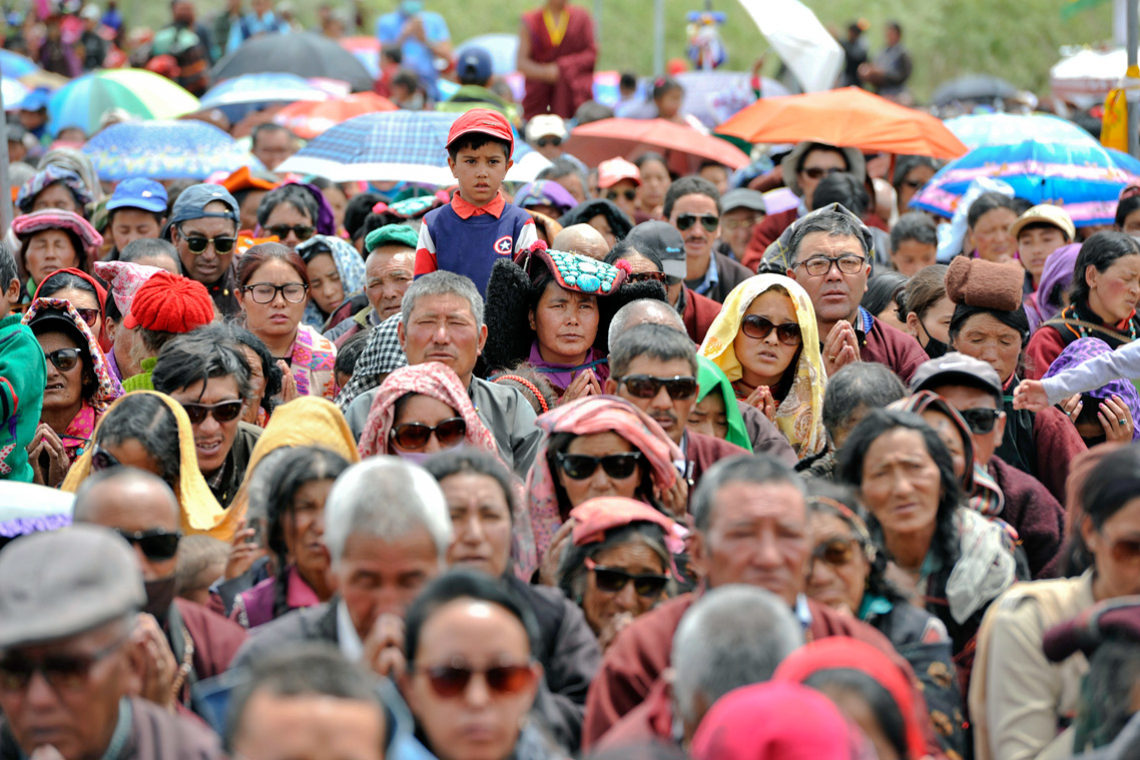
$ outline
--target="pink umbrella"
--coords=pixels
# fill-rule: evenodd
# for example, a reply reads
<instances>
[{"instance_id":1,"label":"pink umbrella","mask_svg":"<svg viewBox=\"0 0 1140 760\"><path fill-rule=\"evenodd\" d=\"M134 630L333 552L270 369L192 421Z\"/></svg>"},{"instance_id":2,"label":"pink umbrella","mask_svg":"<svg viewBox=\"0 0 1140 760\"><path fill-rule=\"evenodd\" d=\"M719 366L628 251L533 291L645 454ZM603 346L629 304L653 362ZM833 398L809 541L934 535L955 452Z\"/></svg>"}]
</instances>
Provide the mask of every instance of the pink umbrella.
<instances>
[{"instance_id":1,"label":"pink umbrella","mask_svg":"<svg viewBox=\"0 0 1140 760\"><path fill-rule=\"evenodd\" d=\"M616 156L632 160L647 152L663 153L670 168L680 175L695 172L703 161L714 161L735 170L747 166L750 160L747 154L725 140L705 134L693 128L662 119L636 119L613 118L596 121L573 129L565 145L565 150L591 166Z\"/></svg>"}]
</instances>

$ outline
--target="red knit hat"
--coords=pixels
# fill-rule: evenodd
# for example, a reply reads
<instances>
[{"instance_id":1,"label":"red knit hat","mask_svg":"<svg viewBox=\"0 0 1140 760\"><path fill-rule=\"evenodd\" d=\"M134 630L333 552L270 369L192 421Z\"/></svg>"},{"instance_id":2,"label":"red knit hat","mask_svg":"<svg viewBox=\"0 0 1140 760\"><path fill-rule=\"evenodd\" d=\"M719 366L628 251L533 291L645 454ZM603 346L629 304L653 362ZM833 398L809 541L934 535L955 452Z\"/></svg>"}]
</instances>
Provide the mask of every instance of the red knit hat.
<instances>
[{"instance_id":1,"label":"red knit hat","mask_svg":"<svg viewBox=\"0 0 1140 760\"><path fill-rule=\"evenodd\" d=\"M212 322L214 315L213 302L205 286L194 280L163 271L153 275L137 291L131 304L130 313L126 316L123 325L128 329L139 327L155 331L178 333L185 333Z\"/></svg>"}]
</instances>

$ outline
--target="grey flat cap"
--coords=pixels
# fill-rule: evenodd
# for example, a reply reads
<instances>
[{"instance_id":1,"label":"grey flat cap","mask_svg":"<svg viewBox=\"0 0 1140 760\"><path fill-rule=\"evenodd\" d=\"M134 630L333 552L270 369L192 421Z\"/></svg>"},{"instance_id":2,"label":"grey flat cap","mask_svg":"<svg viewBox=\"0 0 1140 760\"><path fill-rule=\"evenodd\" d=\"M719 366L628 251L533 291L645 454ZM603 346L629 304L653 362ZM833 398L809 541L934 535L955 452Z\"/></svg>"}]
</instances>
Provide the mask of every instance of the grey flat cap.
<instances>
[{"instance_id":1,"label":"grey flat cap","mask_svg":"<svg viewBox=\"0 0 1140 760\"><path fill-rule=\"evenodd\" d=\"M992 393L1001 405L1004 391L998 374L988 363L958 352L950 352L940 357L926 361L917 368L910 382L910 389L912 393L922 390L932 390L940 385L952 384L973 387Z\"/></svg>"},{"instance_id":2,"label":"grey flat cap","mask_svg":"<svg viewBox=\"0 0 1140 760\"><path fill-rule=\"evenodd\" d=\"M0 649L58 640L84 632L141 608L146 600L142 576L133 552L125 540L111 530L91 525L78 525L51 532L39 533L15 540L0 552Z\"/></svg>"},{"instance_id":3,"label":"grey flat cap","mask_svg":"<svg viewBox=\"0 0 1140 760\"><path fill-rule=\"evenodd\" d=\"M733 210L743 208L767 214L766 202L762 192L745 188L739 188L726 192L721 198L721 204L722 214Z\"/></svg>"}]
</instances>

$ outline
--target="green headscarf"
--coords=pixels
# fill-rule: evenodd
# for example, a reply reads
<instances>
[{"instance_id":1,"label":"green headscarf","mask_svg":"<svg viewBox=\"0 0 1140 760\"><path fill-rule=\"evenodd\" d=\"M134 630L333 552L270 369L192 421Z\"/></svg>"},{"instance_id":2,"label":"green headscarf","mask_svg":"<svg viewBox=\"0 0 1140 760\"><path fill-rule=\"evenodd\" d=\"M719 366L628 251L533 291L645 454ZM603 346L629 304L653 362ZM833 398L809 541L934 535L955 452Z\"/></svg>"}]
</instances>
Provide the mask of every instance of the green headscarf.
<instances>
[{"instance_id":1,"label":"green headscarf","mask_svg":"<svg viewBox=\"0 0 1140 760\"><path fill-rule=\"evenodd\" d=\"M752 444L746 429L743 417L738 405L733 387L724 372L715 363L701 355L697 355L699 392L698 403L716 389L724 399L728 429L725 440L750 452L752 451Z\"/></svg>"}]
</instances>

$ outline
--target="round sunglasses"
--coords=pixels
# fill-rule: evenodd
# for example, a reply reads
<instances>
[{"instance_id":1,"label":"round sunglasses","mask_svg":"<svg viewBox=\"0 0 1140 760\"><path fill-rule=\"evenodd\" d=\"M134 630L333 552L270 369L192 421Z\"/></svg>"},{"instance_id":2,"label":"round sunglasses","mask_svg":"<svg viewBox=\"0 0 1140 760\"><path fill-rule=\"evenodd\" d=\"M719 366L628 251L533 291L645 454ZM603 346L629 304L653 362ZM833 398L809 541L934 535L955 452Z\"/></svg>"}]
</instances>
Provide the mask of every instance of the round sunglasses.
<instances>
[{"instance_id":1,"label":"round sunglasses","mask_svg":"<svg viewBox=\"0 0 1140 760\"><path fill-rule=\"evenodd\" d=\"M747 337L758 340L765 340L775 328L777 338L780 343L790 346L799 346L802 340L800 327L797 323L791 322L777 325L766 318L758 315L751 314L744 317L741 323L741 332Z\"/></svg>"},{"instance_id":2,"label":"round sunglasses","mask_svg":"<svg viewBox=\"0 0 1140 760\"><path fill-rule=\"evenodd\" d=\"M179 233L185 241L190 252L196 255L203 253L212 242L216 254L226 254L233 250L236 243L236 236L220 236L209 238L203 235L192 233L188 235L179 227Z\"/></svg>"},{"instance_id":3,"label":"round sunglasses","mask_svg":"<svg viewBox=\"0 0 1140 760\"><path fill-rule=\"evenodd\" d=\"M433 434L442 448L452 448L463 441L466 435L467 427L465 420L461 417L447 418L433 427L419 422L402 423L393 427L390 434L390 440L401 449L408 451L416 451L424 449Z\"/></svg>"}]
</instances>

